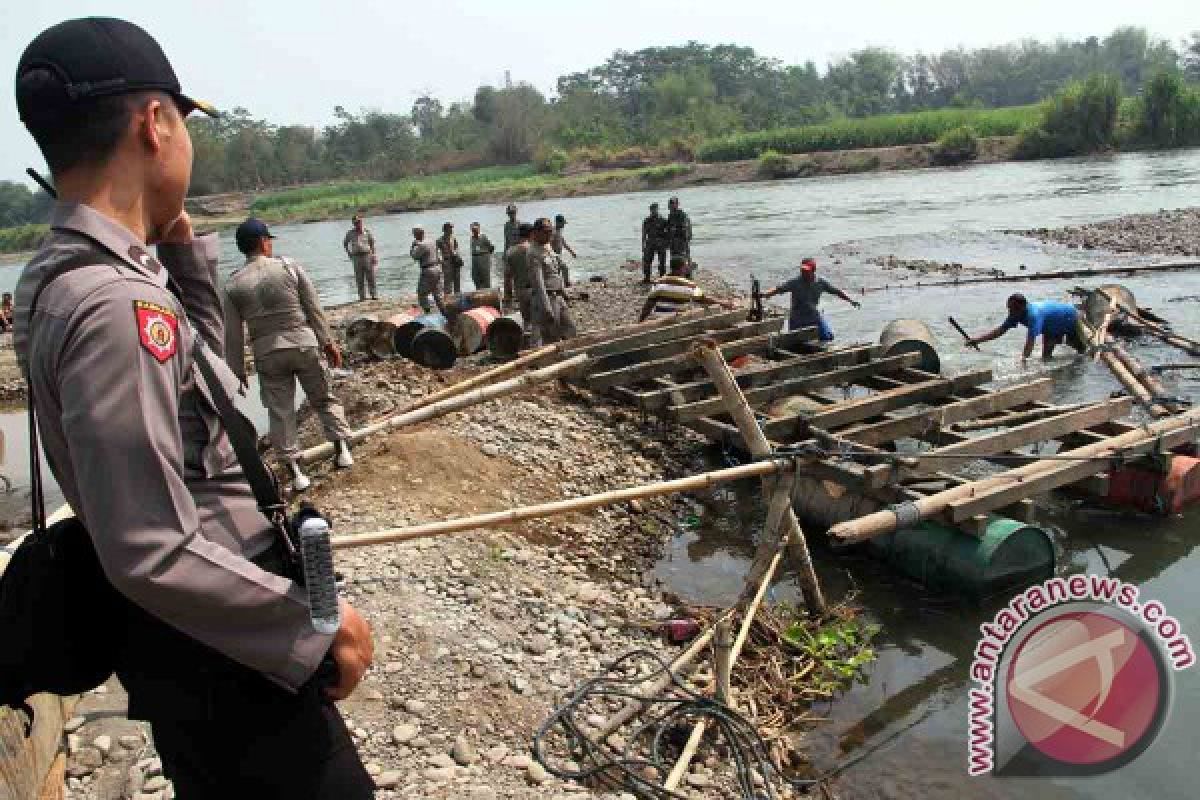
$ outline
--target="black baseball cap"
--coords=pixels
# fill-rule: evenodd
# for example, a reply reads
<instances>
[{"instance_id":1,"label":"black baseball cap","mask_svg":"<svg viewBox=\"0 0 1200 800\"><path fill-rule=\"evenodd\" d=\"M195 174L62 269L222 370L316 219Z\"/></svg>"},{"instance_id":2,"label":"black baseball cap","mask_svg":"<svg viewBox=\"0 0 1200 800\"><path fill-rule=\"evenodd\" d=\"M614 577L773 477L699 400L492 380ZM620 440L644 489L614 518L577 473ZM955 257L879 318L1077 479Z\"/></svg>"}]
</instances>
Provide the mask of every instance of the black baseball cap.
<instances>
[{"instance_id":1,"label":"black baseball cap","mask_svg":"<svg viewBox=\"0 0 1200 800\"><path fill-rule=\"evenodd\" d=\"M257 218L251 217L237 227L235 234L235 241L239 246L239 250L243 243L250 244L261 238L276 238L270 232L266 224Z\"/></svg>"},{"instance_id":2,"label":"black baseball cap","mask_svg":"<svg viewBox=\"0 0 1200 800\"><path fill-rule=\"evenodd\" d=\"M161 91L172 95L185 115L196 110L216 118L220 113L210 104L184 94L176 74L158 42L144 30L131 22L113 18L91 17L65 21L42 32L26 48L19 61L17 69L17 104L20 117L25 122L70 116L89 101L97 98L141 91ZM39 69L48 71L59 77L59 82L41 83L36 91L22 91L21 80L27 73Z\"/></svg>"}]
</instances>

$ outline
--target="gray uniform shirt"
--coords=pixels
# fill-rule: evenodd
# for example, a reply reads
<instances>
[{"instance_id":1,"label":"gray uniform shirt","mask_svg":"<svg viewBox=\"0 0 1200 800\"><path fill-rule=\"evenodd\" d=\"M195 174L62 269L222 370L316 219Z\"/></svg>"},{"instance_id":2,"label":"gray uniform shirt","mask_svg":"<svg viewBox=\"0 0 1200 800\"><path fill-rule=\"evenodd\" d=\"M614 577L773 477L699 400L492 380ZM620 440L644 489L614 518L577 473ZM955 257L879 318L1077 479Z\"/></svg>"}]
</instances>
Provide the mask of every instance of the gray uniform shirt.
<instances>
[{"instance_id":1,"label":"gray uniform shirt","mask_svg":"<svg viewBox=\"0 0 1200 800\"><path fill-rule=\"evenodd\" d=\"M410 249L410 255L418 264L422 268L431 268L440 266L442 262L439 250L434 243L427 239L420 241L414 241Z\"/></svg>"},{"instance_id":2,"label":"gray uniform shirt","mask_svg":"<svg viewBox=\"0 0 1200 800\"><path fill-rule=\"evenodd\" d=\"M220 361L224 336L216 279L217 235L198 238L190 245L159 246L160 265L133 233L87 206L60 202L52 213L50 234L22 274L17 287L16 351L28 369L37 404L39 428L50 469L75 513L87 527L106 575L121 594L168 624L286 687L297 688L312 674L333 639L313 631L304 591L290 580L265 571L249 561L273 544L274 535L241 471L192 353L198 336L214 352L218 378L240 407L246 402L238 380ZM96 254L103 248L123 262L121 268L102 262L65 273L44 288L32 319L28 311L34 290L50 269L79 253ZM167 289L168 273L180 288L183 302Z\"/></svg>"},{"instance_id":3,"label":"gray uniform shirt","mask_svg":"<svg viewBox=\"0 0 1200 800\"><path fill-rule=\"evenodd\" d=\"M363 232L359 233L355 228L351 228L344 237L343 245L349 255L354 256L361 256L371 254L375 252L375 242L372 233L368 230L364 228Z\"/></svg>"},{"instance_id":4,"label":"gray uniform shirt","mask_svg":"<svg viewBox=\"0 0 1200 800\"><path fill-rule=\"evenodd\" d=\"M511 280L514 291L529 289L531 285L529 280L528 263L528 256L531 245L518 244L509 248L505 253L504 258L506 279Z\"/></svg>"},{"instance_id":5,"label":"gray uniform shirt","mask_svg":"<svg viewBox=\"0 0 1200 800\"><path fill-rule=\"evenodd\" d=\"M535 299L541 303L541 308L547 309L552 307L549 300L549 292L563 290L563 282L559 257L547 246L531 244L527 258L527 265L529 280Z\"/></svg>"},{"instance_id":6,"label":"gray uniform shirt","mask_svg":"<svg viewBox=\"0 0 1200 800\"><path fill-rule=\"evenodd\" d=\"M519 221L509 219L505 222L503 226L505 251L519 242Z\"/></svg>"},{"instance_id":7,"label":"gray uniform shirt","mask_svg":"<svg viewBox=\"0 0 1200 800\"><path fill-rule=\"evenodd\" d=\"M816 325L820 317L818 306L822 294L832 291L834 287L823 278L817 278L810 282L799 276L781 284L779 288L791 294L790 324L796 326L809 326Z\"/></svg>"},{"instance_id":8,"label":"gray uniform shirt","mask_svg":"<svg viewBox=\"0 0 1200 800\"><path fill-rule=\"evenodd\" d=\"M486 262L495 250L495 248L486 235L481 233L478 237L472 236L470 240L471 252L473 261L480 263Z\"/></svg>"},{"instance_id":9,"label":"gray uniform shirt","mask_svg":"<svg viewBox=\"0 0 1200 800\"><path fill-rule=\"evenodd\" d=\"M314 286L301 266L285 259L259 255L251 258L228 278L225 289L225 346L226 358L235 374L244 379L244 327L248 327L255 360L278 349L324 346L330 341L330 332Z\"/></svg>"}]
</instances>

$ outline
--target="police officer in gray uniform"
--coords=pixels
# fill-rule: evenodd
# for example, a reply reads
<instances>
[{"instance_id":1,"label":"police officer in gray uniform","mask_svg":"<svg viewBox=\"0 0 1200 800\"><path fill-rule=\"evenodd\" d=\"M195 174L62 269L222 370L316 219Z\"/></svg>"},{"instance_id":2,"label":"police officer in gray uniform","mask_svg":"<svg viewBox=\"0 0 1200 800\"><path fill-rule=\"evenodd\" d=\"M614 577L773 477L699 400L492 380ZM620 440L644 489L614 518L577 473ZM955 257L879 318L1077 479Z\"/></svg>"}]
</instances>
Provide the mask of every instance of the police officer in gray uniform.
<instances>
[{"instance_id":1,"label":"police officer in gray uniform","mask_svg":"<svg viewBox=\"0 0 1200 800\"><path fill-rule=\"evenodd\" d=\"M511 309L515 302L521 315L524 335L529 336L532 332L533 316L531 308L531 286L529 281L528 264L527 260L530 247L530 238L533 226L527 223L522 223L518 226L517 241L504 253L504 275L505 307Z\"/></svg>"},{"instance_id":2,"label":"police officer in gray uniform","mask_svg":"<svg viewBox=\"0 0 1200 800\"><path fill-rule=\"evenodd\" d=\"M562 273L561 260L549 246L555 231L548 218L540 218L534 223L531 246L527 258L527 268L529 276L534 333L532 345L537 346L573 338L576 334L576 328L566 302L565 283Z\"/></svg>"},{"instance_id":3,"label":"police officer in gray uniform","mask_svg":"<svg viewBox=\"0 0 1200 800\"><path fill-rule=\"evenodd\" d=\"M241 407L246 401L237 378L220 360L225 332L216 280L217 236L196 236L182 206L190 178L193 147L183 118L194 109L216 114L209 105L187 98L158 43L138 26L116 19L92 18L58 24L36 37L18 61L16 107L47 161L58 190L50 231L17 283L16 350L31 383L46 460L65 497L88 530L105 575L140 612L113 621L113 634L122 636L116 672L128 695L128 715L151 723L156 749L179 798L372 798L374 788L333 701L347 697L363 676L372 658L371 632L358 612L343 602L340 629L332 635L315 632L303 589L281 574L276 531L258 506L215 407L213 390L225 389ZM208 384L196 362L201 358L213 366L215 385ZM35 309L29 310L34 293L45 282Z\"/></svg>"},{"instance_id":4,"label":"police officer in gray uniform","mask_svg":"<svg viewBox=\"0 0 1200 800\"><path fill-rule=\"evenodd\" d=\"M419 226L412 229L414 240L410 248L410 256L417 262L419 269L417 292L417 300L422 309L428 314L431 310L430 296L440 313L445 314L444 293L444 277L439 249L435 244L426 240L424 228Z\"/></svg>"},{"instance_id":5,"label":"police officer in gray uniform","mask_svg":"<svg viewBox=\"0 0 1200 800\"><path fill-rule=\"evenodd\" d=\"M249 328L262 401L268 412L271 444L287 459L293 476L293 489L304 492L311 484L296 459L298 451L295 388L298 379L329 440L335 444L335 464L340 468L350 468L354 462L347 443L351 434L341 406L332 392L329 372L320 360L319 347L335 369L343 364L341 353L332 338L315 289L303 267L287 259L273 257L273 237L263 222L252 217L238 227L235 236L238 249L246 256L246 263L229 277L225 289L225 355L235 374L245 383L244 326Z\"/></svg>"},{"instance_id":6,"label":"police officer in gray uniform","mask_svg":"<svg viewBox=\"0 0 1200 800\"><path fill-rule=\"evenodd\" d=\"M375 240L371 231L365 228L362 214L358 213L352 217L352 227L346 234L343 241L343 246L353 265L356 285L360 301L365 301L369 290L370 299L377 300L376 273L378 262Z\"/></svg>"}]
</instances>

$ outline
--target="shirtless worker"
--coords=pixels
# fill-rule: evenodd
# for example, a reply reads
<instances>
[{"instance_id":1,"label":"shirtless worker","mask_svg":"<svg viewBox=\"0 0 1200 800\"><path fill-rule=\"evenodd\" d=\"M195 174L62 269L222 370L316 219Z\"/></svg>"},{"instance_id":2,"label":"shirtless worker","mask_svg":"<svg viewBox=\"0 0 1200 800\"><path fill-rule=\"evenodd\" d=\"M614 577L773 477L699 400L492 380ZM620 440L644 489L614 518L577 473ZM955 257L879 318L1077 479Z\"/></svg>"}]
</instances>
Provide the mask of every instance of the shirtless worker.
<instances>
[{"instance_id":1,"label":"shirtless worker","mask_svg":"<svg viewBox=\"0 0 1200 800\"><path fill-rule=\"evenodd\" d=\"M1023 294L1012 294L1006 302L1008 315L1004 323L992 331L968 340L968 346L980 344L997 339L1018 325L1026 326L1027 334L1021 360L1026 360L1032 355L1037 338L1041 335L1043 342L1043 359L1050 360L1056 346L1064 342L1081 354L1087 352L1087 346L1080 334L1078 311L1072 304L1053 301L1029 303Z\"/></svg>"},{"instance_id":2,"label":"shirtless worker","mask_svg":"<svg viewBox=\"0 0 1200 800\"><path fill-rule=\"evenodd\" d=\"M820 341L826 342L832 341L834 337L832 330L818 310L820 298L823 293L830 293L849 303L856 308L860 308L862 304L852 299L841 290L822 278L816 278L816 261L810 257L802 261L800 276L792 279L764 293L763 297L768 298L785 293L791 293L791 308L789 316L788 329L795 330L806 327L818 327Z\"/></svg>"}]
</instances>

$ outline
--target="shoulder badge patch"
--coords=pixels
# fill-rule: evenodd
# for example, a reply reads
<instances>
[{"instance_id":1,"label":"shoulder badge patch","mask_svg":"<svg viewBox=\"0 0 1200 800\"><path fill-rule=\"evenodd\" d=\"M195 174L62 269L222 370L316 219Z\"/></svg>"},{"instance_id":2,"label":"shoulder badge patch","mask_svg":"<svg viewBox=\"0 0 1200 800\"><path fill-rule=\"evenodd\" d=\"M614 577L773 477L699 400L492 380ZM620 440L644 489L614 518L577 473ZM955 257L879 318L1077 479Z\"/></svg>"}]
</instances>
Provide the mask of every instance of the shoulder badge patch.
<instances>
[{"instance_id":1,"label":"shoulder badge patch","mask_svg":"<svg viewBox=\"0 0 1200 800\"><path fill-rule=\"evenodd\" d=\"M136 323L140 341L143 347L161 363L165 363L176 353L178 336L178 319L174 311L160 305L146 301L134 300L134 306Z\"/></svg>"},{"instance_id":2,"label":"shoulder badge patch","mask_svg":"<svg viewBox=\"0 0 1200 800\"><path fill-rule=\"evenodd\" d=\"M135 244L130 246L128 253L131 260L156 275L160 272L161 268L157 260L148 253L141 247Z\"/></svg>"}]
</instances>

